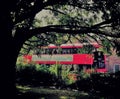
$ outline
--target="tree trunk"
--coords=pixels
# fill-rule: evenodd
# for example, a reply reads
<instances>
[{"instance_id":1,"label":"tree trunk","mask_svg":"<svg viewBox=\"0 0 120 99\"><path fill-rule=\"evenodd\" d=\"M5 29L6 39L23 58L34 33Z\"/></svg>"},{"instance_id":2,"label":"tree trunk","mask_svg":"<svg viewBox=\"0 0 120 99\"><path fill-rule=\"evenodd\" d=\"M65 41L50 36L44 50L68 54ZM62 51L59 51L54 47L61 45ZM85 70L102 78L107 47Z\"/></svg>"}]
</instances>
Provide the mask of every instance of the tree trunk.
<instances>
[{"instance_id":1,"label":"tree trunk","mask_svg":"<svg viewBox=\"0 0 120 99\"><path fill-rule=\"evenodd\" d=\"M2 52L1 50L2 55L1 53L2 57L1 55L2 60L1 63L2 64L0 69L1 73L1 77L2 76L0 80L2 82L0 90L2 87L2 93L5 95L2 97L6 97L3 99L7 99L6 96L9 97L11 97L11 99L14 99L16 95L16 88L15 84L16 76L16 71L15 66L16 68L16 62L19 52L19 51L21 47L18 43L18 46L17 43L15 41L11 40L7 37L3 37L5 38L5 43L4 41L2 47L1 45ZM5 30L4 32L6 33Z\"/></svg>"},{"instance_id":2,"label":"tree trunk","mask_svg":"<svg viewBox=\"0 0 120 99\"><path fill-rule=\"evenodd\" d=\"M17 46L17 42L13 39L12 34L12 22L10 16L10 12L8 10L4 9L7 5L1 5L4 6L3 9L1 7L0 11L1 15L0 13L0 30L1 34L0 35L1 39L0 39L2 44L1 45L0 50L1 48L1 55L0 72L0 83L1 81L0 88L1 92L0 94L3 96L0 96L4 99L10 98L11 99L17 99L15 98L16 94L15 77L16 72L15 68L17 57L21 46L19 43Z\"/></svg>"},{"instance_id":3,"label":"tree trunk","mask_svg":"<svg viewBox=\"0 0 120 99\"><path fill-rule=\"evenodd\" d=\"M16 71L15 69L16 61L19 49L16 48L18 47L13 45L15 44L11 42L13 41L7 40L10 38L6 39L6 37L3 38L5 38L5 42L3 41L4 44L1 46L2 52L1 50L2 55L1 53L2 57L1 55L2 60L1 63L2 64L0 69L1 73L1 77L2 76L0 80L2 82L0 90L2 87L2 93L5 95L2 97L11 97L15 96L16 91L15 86L15 71ZM5 98L3 99L8 99L6 98Z\"/></svg>"}]
</instances>

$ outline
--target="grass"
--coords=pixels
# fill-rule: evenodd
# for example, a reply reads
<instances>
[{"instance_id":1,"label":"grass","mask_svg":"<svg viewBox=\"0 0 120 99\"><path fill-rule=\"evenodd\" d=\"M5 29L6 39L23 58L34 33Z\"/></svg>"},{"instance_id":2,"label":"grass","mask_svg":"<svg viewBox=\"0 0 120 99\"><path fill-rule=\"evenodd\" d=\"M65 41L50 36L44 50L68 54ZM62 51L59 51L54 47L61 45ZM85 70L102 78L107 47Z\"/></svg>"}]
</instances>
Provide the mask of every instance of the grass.
<instances>
[{"instance_id":1,"label":"grass","mask_svg":"<svg viewBox=\"0 0 120 99\"><path fill-rule=\"evenodd\" d=\"M16 87L19 91L21 94L27 94L28 93L32 95L34 94L39 95L48 96L46 95L50 96L54 96L65 97L65 96L70 97L89 97L89 94L81 91L80 93L80 91L72 90L55 89L45 88L36 87L22 86L16 86ZM63 99L65 98L61 98L59 99Z\"/></svg>"}]
</instances>

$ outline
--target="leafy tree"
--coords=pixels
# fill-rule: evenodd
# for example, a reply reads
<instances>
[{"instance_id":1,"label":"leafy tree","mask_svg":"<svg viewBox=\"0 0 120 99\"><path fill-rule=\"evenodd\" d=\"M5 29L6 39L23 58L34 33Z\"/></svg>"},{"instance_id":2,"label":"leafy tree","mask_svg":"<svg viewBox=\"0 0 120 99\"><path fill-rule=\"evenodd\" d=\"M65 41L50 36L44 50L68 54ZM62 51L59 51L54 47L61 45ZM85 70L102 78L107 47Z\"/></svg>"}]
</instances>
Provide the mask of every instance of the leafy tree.
<instances>
[{"instance_id":1,"label":"leafy tree","mask_svg":"<svg viewBox=\"0 0 120 99\"><path fill-rule=\"evenodd\" d=\"M15 88L14 81L15 83L15 66L18 55L21 48L27 39L30 43L26 43L28 44L32 44L30 38L37 35L41 41L45 41L46 44L49 41L53 42L54 40L55 39L50 39L56 37L55 33L59 33L63 35L67 33L75 37L76 34L80 35L83 34L90 37L96 41L100 41L102 36L102 38L110 40L116 48L118 50L116 50L119 55L120 51L119 50L120 44L119 40L120 36L120 6L120 1L118 0L14 0L10 1L3 0L5 1L0 1L0 13L1 11L0 18L1 27L0 29L2 33L1 37L3 38L1 42L4 42L1 46L2 51L0 51L4 54L1 56L3 60L1 64L5 64L2 67L1 72L2 74L1 81L4 87L1 87L3 92L4 93L9 94L9 96L15 95L15 91L13 91ZM66 9L66 5L69 6L69 12L68 10L64 13L63 14L68 17L65 17L67 18L60 16L63 17L59 19L61 19L63 24L51 24L51 22L46 26L34 27L33 22L34 24L34 19L36 14L44 9L50 9L51 11L55 11L57 16L57 12L62 13L63 10L59 10L61 9L59 8ZM90 20L85 20L88 18L84 19L81 15L80 17L79 12L76 16L72 13L81 11L81 9L85 9L84 13L89 16L91 12L91 15ZM99 18L98 17L102 20L94 23L93 20ZM70 15L67 13L71 12ZM101 16L97 16L97 15L101 15Z\"/></svg>"}]
</instances>

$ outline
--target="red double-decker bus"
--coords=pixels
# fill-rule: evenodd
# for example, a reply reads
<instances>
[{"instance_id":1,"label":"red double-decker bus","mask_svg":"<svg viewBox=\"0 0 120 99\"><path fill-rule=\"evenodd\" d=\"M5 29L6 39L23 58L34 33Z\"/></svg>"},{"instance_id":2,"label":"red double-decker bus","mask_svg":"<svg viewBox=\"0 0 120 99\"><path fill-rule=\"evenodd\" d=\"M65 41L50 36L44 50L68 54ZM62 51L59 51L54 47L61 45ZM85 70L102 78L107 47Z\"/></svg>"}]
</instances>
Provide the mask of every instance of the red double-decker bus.
<instances>
[{"instance_id":1,"label":"red double-decker bus","mask_svg":"<svg viewBox=\"0 0 120 99\"><path fill-rule=\"evenodd\" d=\"M88 43L84 44L86 43L82 44L63 44L60 46L56 46L52 44L50 44L50 45L46 47L45 45L45 47L43 46L39 48L39 47L36 49L34 54L32 55L24 55L24 59L28 62L34 62L40 64L49 65L56 64L60 64L64 66L64 65L68 65L74 68L75 69L77 68L79 71L84 69L85 70L87 71L94 68L95 71L98 72L102 72L102 73L106 72L105 64L106 58L102 51L97 51L98 48L100 48L100 45L96 43L86 44Z\"/></svg>"}]
</instances>

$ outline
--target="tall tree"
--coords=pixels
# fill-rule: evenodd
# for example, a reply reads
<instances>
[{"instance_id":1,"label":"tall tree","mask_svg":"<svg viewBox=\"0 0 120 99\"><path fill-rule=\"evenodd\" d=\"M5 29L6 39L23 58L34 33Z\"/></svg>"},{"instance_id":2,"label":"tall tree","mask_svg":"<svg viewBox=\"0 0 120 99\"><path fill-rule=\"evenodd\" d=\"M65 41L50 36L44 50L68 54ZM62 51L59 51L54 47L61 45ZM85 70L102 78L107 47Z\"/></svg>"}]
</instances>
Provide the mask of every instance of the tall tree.
<instances>
[{"instance_id":1,"label":"tall tree","mask_svg":"<svg viewBox=\"0 0 120 99\"><path fill-rule=\"evenodd\" d=\"M8 94L10 95L8 96L13 96L15 93L15 66L17 57L22 46L24 42L33 36L39 34L44 33L47 35L51 35L51 32L56 33L63 33L63 36L65 33L74 34L86 34L95 40L95 36L96 37L100 38L101 36L112 41L114 45L118 45L116 47L120 46L119 40L120 36L120 1L118 0L14 0L10 1L4 0L5 1L0 1L0 21L1 27L0 29L2 33L2 38L1 52L3 53L1 57L2 57L1 76L1 82L2 82L1 86L3 93ZM91 24L90 23L92 20L91 21L85 20L82 18L73 16L68 14L68 12L65 12L65 15L68 15L68 19L65 23L66 24L61 24L53 25L51 24L46 26L36 27L38 28L33 27L33 21L36 14L44 9L51 9L51 11L56 11L60 12L60 6L62 6L63 5L69 5L70 7L71 12L77 11L81 9L83 9L87 12L91 12L94 18L99 17L94 13L101 13L102 22ZM90 24L88 24L81 25L80 22L83 21ZM68 20L70 20L69 22L70 24L67 23ZM47 36L42 35L46 38ZM48 36L51 37L53 36ZM118 52L119 54L119 49Z\"/></svg>"}]
</instances>

